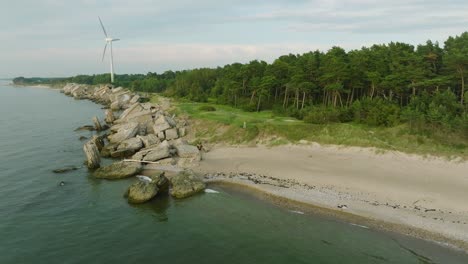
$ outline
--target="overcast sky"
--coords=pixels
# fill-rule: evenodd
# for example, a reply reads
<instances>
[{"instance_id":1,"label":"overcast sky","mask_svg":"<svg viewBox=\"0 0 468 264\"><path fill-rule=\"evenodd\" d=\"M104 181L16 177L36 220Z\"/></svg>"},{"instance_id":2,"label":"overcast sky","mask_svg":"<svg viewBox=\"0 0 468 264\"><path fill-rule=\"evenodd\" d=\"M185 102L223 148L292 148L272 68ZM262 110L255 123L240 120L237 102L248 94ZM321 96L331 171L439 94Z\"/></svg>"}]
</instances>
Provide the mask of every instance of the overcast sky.
<instances>
[{"instance_id":1,"label":"overcast sky","mask_svg":"<svg viewBox=\"0 0 468 264\"><path fill-rule=\"evenodd\" d=\"M102 18L108 32L112 37L123 39L113 45L116 73L133 73L162 72L169 69L177 70L199 67L213 67L234 62L246 62L256 59L271 61L282 54L299 53L317 49L325 51L337 44L349 50L378 43L397 41L418 44L430 39L442 43L449 35L457 35L468 30L468 0L395 0L391 1L371 0L333 0L329 1L295 0L176 0L168 1L144 0L0 0L0 77L29 76L68 76L82 74L104 73L109 71L108 58L102 63L101 58L104 43L104 35L99 25L98 16Z\"/></svg>"}]
</instances>

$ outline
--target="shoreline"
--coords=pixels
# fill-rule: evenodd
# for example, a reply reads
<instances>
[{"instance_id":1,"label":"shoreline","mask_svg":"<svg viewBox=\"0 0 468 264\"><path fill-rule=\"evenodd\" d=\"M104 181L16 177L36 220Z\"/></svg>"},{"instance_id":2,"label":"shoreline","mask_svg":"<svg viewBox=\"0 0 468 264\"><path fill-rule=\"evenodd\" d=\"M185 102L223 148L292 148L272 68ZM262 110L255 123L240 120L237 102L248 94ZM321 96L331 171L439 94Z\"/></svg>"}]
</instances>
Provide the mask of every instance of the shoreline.
<instances>
[{"instance_id":1,"label":"shoreline","mask_svg":"<svg viewBox=\"0 0 468 264\"><path fill-rule=\"evenodd\" d=\"M263 146L250 147L216 146L210 152L204 153L204 157L199 166L193 167L194 171L204 174L207 183L239 185L247 189L266 194L270 201L280 201L284 204L292 203L303 208L313 208L310 212L315 211L345 221L352 220L375 229L400 233L422 239L436 242L442 245L468 252L468 215L464 201L468 199L468 177L462 178L460 173L468 171L468 162L458 159L450 161L434 156L425 157L417 155L391 151L378 154L379 149L341 146L321 146L314 143L310 145L286 145L270 148ZM460 167L455 178L450 180L450 184L444 186L447 177L441 174L453 171L453 167ZM450 199L430 200L440 195L449 195ZM425 172L429 173L434 183L426 183ZM415 175L415 171L418 177L393 177L392 174L408 176ZM442 175L430 172L434 168ZM451 201L455 201L454 206L447 206ZM37 88L55 88L45 85ZM441 193L438 185L445 187ZM383 194L374 191L384 189ZM419 188L408 188L420 184ZM93 99L85 97L79 98L73 96L78 99ZM453 186L457 187L455 191L451 192ZM336 208L343 205L347 208ZM409 168L406 163L412 164Z\"/></svg>"},{"instance_id":2,"label":"shoreline","mask_svg":"<svg viewBox=\"0 0 468 264\"><path fill-rule=\"evenodd\" d=\"M227 147L215 148L204 155L204 159L196 170L203 175L208 183L240 185L249 190L265 193L272 200L288 201L300 207L312 207L321 214L330 215L347 222L351 220L358 224L381 230L399 233L434 242L452 248L468 252L468 213L465 208L464 202L468 194L461 194L457 192L468 184L468 177L461 176L468 168L468 162L446 161L442 159L427 159L413 155L399 156L396 160L395 153L374 154L370 150L355 148L350 149L331 147L291 145L280 147ZM414 163L412 167L405 168L407 179L393 175L404 167L405 161ZM303 154L311 152L317 161L307 165L308 155L290 156L292 150ZM347 160L355 166L349 169L345 163L343 172L339 165L340 160ZM453 175L449 176L439 175L433 171L435 167ZM367 164L379 160L380 166L373 168ZM372 174L377 170L383 174L378 176ZM448 181L447 187L438 182ZM440 180L432 182L434 175ZM361 162L363 167L358 169Z\"/></svg>"}]
</instances>

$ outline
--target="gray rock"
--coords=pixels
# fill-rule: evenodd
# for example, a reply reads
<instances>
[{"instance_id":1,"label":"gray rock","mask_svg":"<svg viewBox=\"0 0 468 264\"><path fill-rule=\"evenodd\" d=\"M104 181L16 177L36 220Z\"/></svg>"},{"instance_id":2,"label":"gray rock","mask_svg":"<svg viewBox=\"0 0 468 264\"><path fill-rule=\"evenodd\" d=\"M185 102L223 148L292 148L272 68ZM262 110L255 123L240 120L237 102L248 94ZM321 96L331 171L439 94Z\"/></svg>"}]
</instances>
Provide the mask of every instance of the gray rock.
<instances>
[{"instance_id":1,"label":"gray rock","mask_svg":"<svg viewBox=\"0 0 468 264\"><path fill-rule=\"evenodd\" d=\"M123 125L118 129L117 133L113 134L108 137L110 143L119 143L127 139L134 137L137 133L139 128L139 124L135 122L131 122Z\"/></svg>"},{"instance_id":2,"label":"gray rock","mask_svg":"<svg viewBox=\"0 0 468 264\"><path fill-rule=\"evenodd\" d=\"M140 163L132 162L128 162L120 161L104 167L102 167L98 169L93 173L94 177L104 179L108 179L112 180L117 179L121 179L133 176L137 174L142 170L142 166Z\"/></svg>"},{"instance_id":3,"label":"gray rock","mask_svg":"<svg viewBox=\"0 0 468 264\"><path fill-rule=\"evenodd\" d=\"M162 159L167 158L171 156L169 147L163 146L164 145L160 145L154 148L144 156L143 161L157 161Z\"/></svg>"},{"instance_id":4,"label":"gray rock","mask_svg":"<svg viewBox=\"0 0 468 264\"><path fill-rule=\"evenodd\" d=\"M109 124L112 124L115 120L115 116L114 118L113 111L111 109L107 109L105 112L105 122Z\"/></svg>"},{"instance_id":5,"label":"gray rock","mask_svg":"<svg viewBox=\"0 0 468 264\"><path fill-rule=\"evenodd\" d=\"M170 128L171 128L171 124L168 122L168 118L166 116L162 115L160 115L155 121L153 128L154 132L157 133L162 132Z\"/></svg>"},{"instance_id":6,"label":"gray rock","mask_svg":"<svg viewBox=\"0 0 468 264\"><path fill-rule=\"evenodd\" d=\"M171 187L170 194L174 197L180 199L188 197L193 195L204 190L206 187L205 183L197 176L193 172L189 171L183 171L170 179Z\"/></svg>"},{"instance_id":7,"label":"gray rock","mask_svg":"<svg viewBox=\"0 0 468 264\"><path fill-rule=\"evenodd\" d=\"M111 157L117 158L120 157L128 157L132 155L143 147L143 143L140 138L136 137L137 138L132 138L122 141L114 151L111 151Z\"/></svg>"},{"instance_id":8,"label":"gray rock","mask_svg":"<svg viewBox=\"0 0 468 264\"><path fill-rule=\"evenodd\" d=\"M191 158L198 161L201 159L200 152L196 146L185 144L182 144L178 145L173 146L176 148L178 156L182 158Z\"/></svg>"},{"instance_id":9,"label":"gray rock","mask_svg":"<svg viewBox=\"0 0 468 264\"><path fill-rule=\"evenodd\" d=\"M143 149L132 156L132 159L136 160L151 161L157 161L171 156L170 152L170 148L168 144L166 143L162 143L158 145L148 148Z\"/></svg>"},{"instance_id":10,"label":"gray rock","mask_svg":"<svg viewBox=\"0 0 468 264\"><path fill-rule=\"evenodd\" d=\"M101 156L106 157L111 157L111 153L116 151L118 145L116 144L109 144L105 146L104 146L100 152Z\"/></svg>"},{"instance_id":11,"label":"gray rock","mask_svg":"<svg viewBox=\"0 0 468 264\"><path fill-rule=\"evenodd\" d=\"M53 172L58 174L65 173L72 171L77 170L80 168L78 167L72 166L68 166L63 168L53 170Z\"/></svg>"},{"instance_id":12,"label":"gray rock","mask_svg":"<svg viewBox=\"0 0 468 264\"><path fill-rule=\"evenodd\" d=\"M126 195L130 203L143 203L148 201L155 197L159 193L167 191L169 183L168 179L164 176L164 172L153 176L149 176L152 182L146 182L139 179L128 188Z\"/></svg>"},{"instance_id":13,"label":"gray rock","mask_svg":"<svg viewBox=\"0 0 468 264\"><path fill-rule=\"evenodd\" d=\"M95 131L95 127L91 125L85 125L80 127L79 127L74 130L76 131Z\"/></svg>"},{"instance_id":14,"label":"gray rock","mask_svg":"<svg viewBox=\"0 0 468 264\"><path fill-rule=\"evenodd\" d=\"M103 129L103 127L102 127L100 122L98 118L95 116L96 117L92 117L94 118L92 119L96 130L98 131L102 131Z\"/></svg>"},{"instance_id":15,"label":"gray rock","mask_svg":"<svg viewBox=\"0 0 468 264\"><path fill-rule=\"evenodd\" d=\"M160 143L160 139L155 135L153 134L149 134L145 136L136 136L140 138L143 143L144 147L147 148L149 147L157 144Z\"/></svg>"},{"instance_id":16,"label":"gray rock","mask_svg":"<svg viewBox=\"0 0 468 264\"><path fill-rule=\"evenodd\" d=\"M140 96L138 95L134 95L129 102L130 104L134 104L139 102L140 98Z\"/></svg>"},{"instance_id":17,"label":"gray rock","mask_svg":"<svg viewBox=\"0 0 468 264\"><path fill-rule=\"evenodd\" d=\"M165 133L162 131L157 133L157 137L161 140L165 140Z\"/></svg>"},{"instance_id":18,"label":"gray rock","mask_svg":"<svg viewBox=\"0 0 468 264\"><path fill-rule=\"evenodd\" d=\"M82 150L84 151L86 158L86 164L89 169L95 169L100 167L100 158L98 146L97 146L94 138L85 143Z\"/></svg>"},{"instance_id":19,"label":"gray rock","mask_svg":"<svg viewBox=\"0 0 468 264\"><path fill-rule=\"evenodd\" d=\"M173 128L171 129L167 129L165 132L165 136L166 140L170 140L177 139L179 137L177 128Z\"/></svg>"},{"instance_id":20,"label":"gray rock","mask_svg":"<svg viewBox=\"0 0 468 264\"><path fill-rule=\"evenodd\" d=\"M113 102L110 104L110 109L114 111L117 111L121 109L121 106L119 102L117 101Z\"/></svg>"},{"instance_id":21,"label":"gray rock","mask_svg":"<svg viewBox=\"0 0 468 264\"><path fill-rule=\"evenodd\" d=\"M181 137L185 137L186 135L186 128L184 127L180 127L178 130L180 138Z\"/></svg>"}]
</instances>

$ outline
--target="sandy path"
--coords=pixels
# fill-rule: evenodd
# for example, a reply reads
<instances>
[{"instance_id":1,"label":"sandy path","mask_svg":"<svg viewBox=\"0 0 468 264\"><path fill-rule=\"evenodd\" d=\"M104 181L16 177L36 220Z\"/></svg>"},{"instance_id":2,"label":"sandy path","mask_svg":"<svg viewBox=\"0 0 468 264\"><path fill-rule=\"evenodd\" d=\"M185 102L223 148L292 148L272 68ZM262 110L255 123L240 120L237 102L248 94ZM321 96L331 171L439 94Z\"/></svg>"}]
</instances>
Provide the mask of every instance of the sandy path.
<instances>
[{"instance_id":1,"label":"sandy path","mask_svg":"<svg viewBox=\"0 0 468 264\"><path fill-rule=\"evenodd\" d=\"M204 154L204 158L199 169L204 173L225 172L239 173L243 172L269 176L281 179L291 179L316 187L312 190L294 189L276 189L266 186L265 190L293 199L329 208L337 209L337 205L344 204L348 206L347 211L355 214L389 222L423 229L453 239L464 241L462 247L468 248L468 162L451 162L436 158L424 159L418 156L394 152L376 154L372 149L352 148L324 147L317 145L283 146L270 148L264 147L247 148L221 147Z\"/></svg>"}]
</instances>

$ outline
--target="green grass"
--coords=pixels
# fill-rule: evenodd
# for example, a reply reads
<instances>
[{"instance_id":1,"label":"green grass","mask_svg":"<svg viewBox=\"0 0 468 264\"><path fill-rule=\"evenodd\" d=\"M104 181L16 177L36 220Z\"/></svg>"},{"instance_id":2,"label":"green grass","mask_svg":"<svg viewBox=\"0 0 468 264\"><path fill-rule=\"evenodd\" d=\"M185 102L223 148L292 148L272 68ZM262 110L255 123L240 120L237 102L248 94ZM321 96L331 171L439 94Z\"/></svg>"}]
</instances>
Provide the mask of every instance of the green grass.
<instances>
[{"instance_id":1,"label":"green grass","mask_svg":"<svg viewBox=\"0 0 468 264\"><path fill-rule=\"evenodd\" d=\"M386 151L399 151L424 155L430 154L438 156L468 158L468 143L466 139L459 135L443 133L427 135L411 132L407 125L403 124L395 127L371 127L366 125L351 123L311 124L289 117L275 116L271 111L253 112L248 112L228 106L211 103L196 103L183 100L179 100L173 103L174 107L173 112L190 116L195 121L195 137L209 142L224 142L234 144L254 144L261 143L270 146L274 146L291 143L296 143L301 140L305 140L322 144L332 144L348 146L373 147ZM214 107L217 111L204 111L205 107ZM158 102L155 97L151 102ZM246 129L242 128L246 122Z\"/></svg>"}]
</instances>

